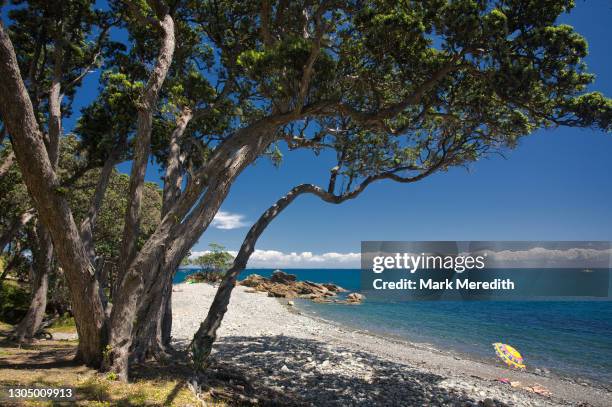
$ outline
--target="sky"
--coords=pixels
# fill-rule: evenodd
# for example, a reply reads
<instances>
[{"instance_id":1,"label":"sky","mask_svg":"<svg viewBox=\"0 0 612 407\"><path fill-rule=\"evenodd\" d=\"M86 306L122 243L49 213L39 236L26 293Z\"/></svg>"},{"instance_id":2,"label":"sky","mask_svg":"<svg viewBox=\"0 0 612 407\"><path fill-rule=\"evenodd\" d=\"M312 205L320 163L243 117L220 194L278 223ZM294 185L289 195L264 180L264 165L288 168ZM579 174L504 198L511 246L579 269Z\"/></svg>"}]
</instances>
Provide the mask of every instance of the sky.
<instances>
[{"instance_id":1,"label":"sky","mask_svg":"<svg viewBox=\"0 0 612 407\"><path fill-rule=\"evenodd\" d=\"M259 240L249 267L358 267L361 240L612 240L612 135L584 129L559 128L537 132L521 141L517 149L507 153L505 158L492 156L471 165L468 172L463 167L440 173L414 184L398 184L388 181L373 184L356 199L339 205L332 205L310 196L302 196L274 220ZM234 250L238 249L249 226L264 210L293 186L303 182L313 182L324 186L330 164L306 151L297 151L286 154L281 168L275 169L267 159L261 159L237 180L222 208L226 226L241 226L231 229L210 228L202 237L192 251L204 251L210 242L216 242ZM590 71L596 74L595 89L612 96L612 55L610 43L612 39L612 3L596 0L589 2L578 1L577 6L569 16L563 16L560 22L572 25L588 40L590 53L587 61Z\"/></svg>"},{"instance_id":2,"label":"sky","mask_svg":"<svg viewBox=\"0 0 612 407\"><path fill-rule=\"evenodd\" d=\"M301 196L270 225L260 238L248 267L295 268L358 268L360 241L368 240L612 240L612 135L584 129L559 128L535 133L523 139L515 150L509 151L505 158L493 156L472 164L469 169L459 168L434 175L414 184L396 184L386 181L373 184L356 199L339 205L332 205L310 196ZM305 182L325 185L332 162L329 156L318 157L307 151L286 152L281 168L275 168L268 159L262 158L244 172L233 186L215 221L192 249L193 254L206 250L210 242L221 244L233 251L238 249L251 224L273 203L295 185ZM569 16L563 16L560 22L572 25L588 40L590 52L587 63L596 80L592 88L612 97L612 25L612 3L601 0L587 2L580 1ZM97 74L87 78L80 92L83 104L94 98L97 91ZM147 181L160 182L160 169L151 163L147 172ZM120 171L129 173L130 162L117 166ZM73 118L64 123L68 128Z\"/></svg>"}]
</instances>

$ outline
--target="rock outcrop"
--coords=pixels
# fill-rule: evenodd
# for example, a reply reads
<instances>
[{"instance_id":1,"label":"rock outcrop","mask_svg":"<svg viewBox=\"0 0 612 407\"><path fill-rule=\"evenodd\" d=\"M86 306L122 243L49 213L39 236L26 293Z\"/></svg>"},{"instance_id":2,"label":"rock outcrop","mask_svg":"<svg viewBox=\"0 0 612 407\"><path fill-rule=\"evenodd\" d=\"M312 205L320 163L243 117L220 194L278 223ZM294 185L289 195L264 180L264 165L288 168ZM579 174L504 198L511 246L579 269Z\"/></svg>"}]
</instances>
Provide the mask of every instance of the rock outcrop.
<instances>
[{"instance_id":1,"label":"rock outcrop","mask_svg":"<svg viewBox=\"0 0 612 407\"><path fill-rule=\"evenodd\" d=\"M347 303L361 303L365 297L361 294L357 293L351 293L347 295L346 299Z\"/></svg>"},{"instance_id":2,"label":"rock outcrop","mask_svg":"<svg viewBox=\"0 0 612 407\"><path fill-rule=\"evenodd\" d=\"M251 288L247 292L266 292L269 297L286 298L288 299L299 298L309 299L316 302L327 303L345 303L356 304L361 302L364 297L360 294L356 293L352 293L347 296L346 300L340 300L336 298L338 294L347 291L343 288L332 283L321 284L308 281L298 281L296 276L291 274L286 273L277 269L269 279L257 274L252 274L237 284Z\"/></svg>"}]
</instances>

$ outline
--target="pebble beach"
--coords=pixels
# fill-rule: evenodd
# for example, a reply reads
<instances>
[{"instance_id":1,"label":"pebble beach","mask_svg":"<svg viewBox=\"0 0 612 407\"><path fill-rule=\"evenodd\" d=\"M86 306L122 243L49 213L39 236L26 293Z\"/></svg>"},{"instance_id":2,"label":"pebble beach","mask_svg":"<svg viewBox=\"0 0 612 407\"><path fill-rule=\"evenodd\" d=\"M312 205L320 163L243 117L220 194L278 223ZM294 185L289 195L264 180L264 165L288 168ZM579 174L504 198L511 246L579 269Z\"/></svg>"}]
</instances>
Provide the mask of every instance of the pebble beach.
<instances>
[{"instance_id":1,"label":"pebble beach","mask_svg":"<svg viewBox=\"0 0 612 407\"><path fill-rule=\"evenodd\" d=\"M298 405L329 406L515 406L612 406L612 393L608 388L565 378L555 377L546 372L535 373L510 370L504 366L472 360L463 355L437 349L431 345L384 337L368 332L356 330L304 313L287 301L269 297L264 293L247 292L247 287L237 286L234 291L213 352L213 360L221 362L248 378L254 385L280 395L286 400ZM211 284L175 284L173 295L173 339L177 349L186 346L205 317L216 290Z\"/></svg>"}]
</instances>

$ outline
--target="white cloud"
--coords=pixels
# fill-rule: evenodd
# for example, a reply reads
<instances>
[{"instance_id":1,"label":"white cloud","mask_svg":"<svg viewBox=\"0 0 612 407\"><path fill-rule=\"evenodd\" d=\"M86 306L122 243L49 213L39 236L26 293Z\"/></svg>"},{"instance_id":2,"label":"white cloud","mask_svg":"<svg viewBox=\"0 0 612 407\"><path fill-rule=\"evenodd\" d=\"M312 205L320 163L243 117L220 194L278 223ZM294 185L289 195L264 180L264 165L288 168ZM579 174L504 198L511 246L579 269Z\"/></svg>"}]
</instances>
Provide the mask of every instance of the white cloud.
<instances>
[{"instance_id":1,"label":"white cloud","mask_svg":"<svg viewBox=\"0 0 612 407\"><path fill-rule=\"evenodd\" d=\"M211 224L214 228L226 230L241 228L249 225L244 220L245 216L240 214L236 214L224 211L218 211L213 220Z\"/></svg>"},{"instance_id":2,"label":"white cloud","mask_svg":"<svg viewBox=\"0 0 612 407\"><path fill-rule=\"evenodd\" d=\"M275 250L255 250L251 256L248 263L249 268L360 268L360 253L343 253L331 252L316 254L309 252L293 252L287 253ZM209 251L192 252L191 259L200 256ZM229 251L232 255L236 255L237 251Z\"/></svg>"},{"instance_id":3,"label":"white cloud","mask_svg":"<svg viewBox=\"0 0 612 407\"><path fill-rule=\"evenodd\" d=\"M603 249L581 248L577 247L565 249L551 249L540 247L535 247L527 250L504 250L496 252L487 250L486 252L490 260L495 261L498 266L504 266L509 267L516 266L521 267L525 266L534 267L599 267L605 268L609 267L612 262L612 249Z\"/></svg>"}]
</instances>

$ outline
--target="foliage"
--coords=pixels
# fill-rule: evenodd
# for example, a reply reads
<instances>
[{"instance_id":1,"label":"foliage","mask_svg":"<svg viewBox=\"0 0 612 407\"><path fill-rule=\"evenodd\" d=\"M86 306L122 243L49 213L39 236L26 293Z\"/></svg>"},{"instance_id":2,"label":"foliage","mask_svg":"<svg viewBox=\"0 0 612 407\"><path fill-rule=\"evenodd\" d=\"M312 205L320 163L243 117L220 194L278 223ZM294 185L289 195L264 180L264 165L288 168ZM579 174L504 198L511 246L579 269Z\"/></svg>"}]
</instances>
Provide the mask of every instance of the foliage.
<instances>
[{"instance_id":1,"label":"foliage","mask_svg":"<svg viewBox=\"0 0 612 407\"><path fill-rule=\"evenodd\" d=\"M94 7L95 1L89 0L54 1L40 0L12 0L17 7L11 7L7 14L12 23L9 27L9 33L15 48L19 50L17 55L21 71L24 75L40 122L46 126L48 115L47 91L54 76L59 72L64 97L62 109L64 114L69 114L77 87L82 79L83 73L96 68L101 62L100 54L113 53L118 45L109 40L106 34L107 28L112 25L113 15ZM58 66L56 57L62 55Z\"/></svg>"},{"instance_id":2,"label":"foliage","mask_svg":"<svg viewBox=\"0 0 612 407\"><path fill-rule=\"evenodd\" d=\"M197 258L193 262L194 264L199 266L204 270L206 270L218 272L225 271L230 267L234 257L228 252L226 251L224 246L212 242L209 246L210 250Z\"/></svg>"},{"instance_id":3,"label":"foliage","mask_svg":"<svg viewBox=\"0 0 612 407\"><path fill-rule=\"evenodd\" d=\"M209 244L210 250L192 261L192 264L199 266L202 271L190 275L187 279L188 281L199 282L216 282L221 280L225 272L231 267L234 257L221 245L214 243Z\"/></svg>"},{"instance_id":4,"label":"foliage","mask_svg":"<svg viewBox=\"0 0 612 407\"><path fill-rule=\"evenodd\" d=\"M129 177L114 170L113 171L94 229L94 239L97 256L104 258L108 262L117 263L121 243L123 224L123 218L127 205L129 185ZM154 230L160 220L161 200L161 192L155 183L147 183L144 190L142 210L141 237L139 241L140 246ZM69 197L76 221L80 222L86 214L100 170L95 169L88 172L78 181Z\"/></svg>"},{"instance_id":5,"label":"foliage","mask_svg":"<svg viewBox=\"0 0 612 407\"><path fill-rule=\"evenodd\" d=\"M109 277L112 281L115 271L113 265L117 264L121 241L121 234L123 226L123 215L126 209L130 177L113 170L108 187L99 212L94 230L94 240L96 253L103 263L108 263L111 274ZM7 193L0 195L0 208L6 208L0 215L0 221L6 225L15 217L20 215L31 205L18 165L13 165L8 174L0 179L0 189ZM86 172L74 182L72 186L66 190L66 196L71 205L76 222L80 223L87 213L101 169L95 168ZM142 213L141 236L138 244L142 245L158 224L161 210L161 192L156 184L147 183L144 191ZM69 135L61 139L60 161L59 175L66 180L85 165L82 163L88 159L79 154L80 140L73 135ZM62 314L70 309L68 301L69 295L67 286L62 274L55 273L50 277L48 311ZM37 242L28 231L32 228L33 222L16 237L20 240L20 251L26 252L36 248ZM29 256L18 264L18 275L25 279L29 278Z\"/></svg>"},{"instance_id":6,"label":"foliage","mask_svg":"<svg viewBox=\"0 0 612 407\"><path fill-rule=\"evenodd\" d=\"M27 210L31 207L31 201L24 183L22 181L21 174L17 165L12 165L6 174L0 178L0 233L6 231L16 219L17 219ZM7 156L13 152L10 143L6 142L1 146L0 153L0 162L4 162Z\"/></svg>"},{"instance_id":7,"label":"foliage","mask_svg":"<svg viewBox=\"0 0 612 407\"><path fill-rule=\"evenodd\" d=\"M14 324L20 321L26 313L30 304L30 296L27 289L17 282L13 280L5 280L0 283L0 321L12 324Z\"/></svg>"}]
</instances>

